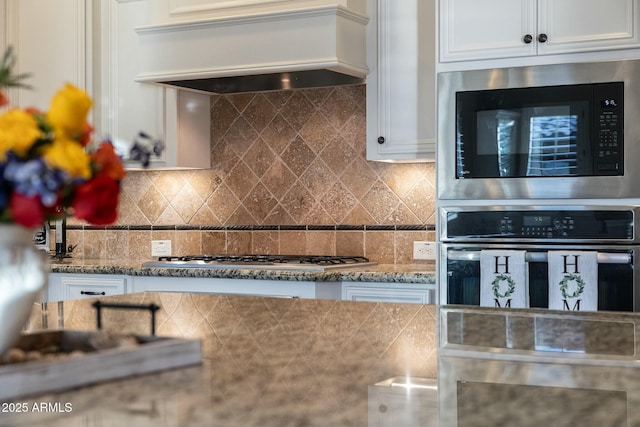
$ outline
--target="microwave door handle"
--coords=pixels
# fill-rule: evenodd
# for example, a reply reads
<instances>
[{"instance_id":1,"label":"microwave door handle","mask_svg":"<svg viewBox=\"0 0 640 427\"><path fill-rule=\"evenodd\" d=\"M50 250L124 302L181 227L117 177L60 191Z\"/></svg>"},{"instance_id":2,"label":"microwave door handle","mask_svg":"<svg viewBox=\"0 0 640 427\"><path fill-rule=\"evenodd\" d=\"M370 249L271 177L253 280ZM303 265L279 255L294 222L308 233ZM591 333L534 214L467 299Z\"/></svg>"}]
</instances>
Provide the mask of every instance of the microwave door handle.
<instances>
[{"instance_id":1,"label":"microwave door handle","mask_svg":"<svg viewBox=\"0 0 640 427\"><path fill-rule=\"evenodd\" d=\"M599 252L597 254L597 262L600 264L632 264L632 257L630 253L621 253ZM481 251L468 251L450 250L447 254L448 260L465 261L480 261L480 255ZM547 252L535 251L537 252L527 252L524 259L528 262L538 262L543 263L548 262Z\"/></svg>"}]
</instances>

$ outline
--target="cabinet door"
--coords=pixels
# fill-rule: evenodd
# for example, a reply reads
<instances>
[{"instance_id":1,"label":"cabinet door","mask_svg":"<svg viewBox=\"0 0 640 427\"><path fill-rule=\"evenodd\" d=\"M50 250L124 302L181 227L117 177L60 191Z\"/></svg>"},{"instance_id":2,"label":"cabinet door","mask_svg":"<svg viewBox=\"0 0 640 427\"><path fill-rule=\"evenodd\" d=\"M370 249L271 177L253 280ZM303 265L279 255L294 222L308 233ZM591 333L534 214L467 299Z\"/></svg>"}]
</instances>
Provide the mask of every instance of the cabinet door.
<instances>
[{"instance_id":1,"label":"cabinet door","mask_svg":"<svg viewBox=\"0 0 640 427\"><path fill-rule=\"evenodd\" d=\"M367 78L367 160L434 160L435 146L435 0L370 0L368 4L370 17L367 38L367 54L370 73Z\"/></svg>"},{"instance_id":2,"label":"cabinet door","mask_svg":"<svg viewBox=\"0 0 640 427\"><path fill-rule=\"evenodd\" d=\"M536 0L440 0L440 61L443 62L527 56L536 54ZM525 40L526 36L532 37L528 44ZM562 3L562 1L550 0L550 2Z\"/></svg>"},{"instance_id":3,"label":"cabinet door","mask_svg":"<svg viewBox=\"0 0 640 427\"><path fill-rule=\"evenodd\" d=\"M152 158L151 168L210 168L210 96L194 93L181 93L177 90L134 81L139 74L140 40L134 28L148 24L151 3L147 0L105 0L100 2L99 9L95 14L96 27L101 29L99 36L99 54L95 55L97 77L100 103L96 103L96 113L100 120L95 123L99 135L110 135L118 151L127 161L131 142L141 130L162 139L166 146L160 158ZM130 168L140 167L138 162L126 162Z\"/></svg>"},{"instance_id":4,"label":"cabinet door","mask_svg":"<svg viewBox=\"0 0 640 427\"><path fill-rule=\"evenodd\" d=\"M91 93L91 26L87 26L87 17L91 12L91 0L7 0L6 5L6 21L3 25L7 44L13 46L17 57L16 73L28 73L32 75L25 81L32 89L9 90L9 96L12 104L21 107L35 107L42 110L47 110L52 96L67 82L71 83Z\"/></svg>"},{"instance_id":5,"label":"cabinet door","mask_svg":"<svg viewBox=\"0 0 640 427\"><path fill-rule=\"evenodd\" d=\"M640 0L538 0L538 34L544 34L548 37L546 43L538 43L538 54L549 54L629 48L640 46L640 38L638 28L640 24Z\"/></svg>"},{"instance_id":6,"label":"cabinet door","mask_svg":"<svg viewBox=\"0 0 640 427\"><path fill-rule=\"evenodd\" d=\"M157 138L163 136L163 112L164 94L162 88L135 82L134 78L138 73L139 42L135 27L146 23L148 6L146 1L127 1L109 0L100 2L100 13L96 18L101 25L96 27L101 29L100 40L100 56L95 58L101 65L99 70L100 94L102 102L98 105L100 121L97 123L99 134L111 135L118 151L127 160L129 145L141 129Z\"/></svg>"},{"instance_id":7,"label":"cabinet door","mask_svg":"<svg viewBox=\"0 0 640 427\"><path fill-rule=\"evenodd\" d=\"M383 302L404 303L435 304L435 284L430 288L418 288L408 285L404 288L396 286L390 285L386 287L380 284L370 284L364 285L343 284L343 300L367 302Z\"/></svg>"}]
</instances>

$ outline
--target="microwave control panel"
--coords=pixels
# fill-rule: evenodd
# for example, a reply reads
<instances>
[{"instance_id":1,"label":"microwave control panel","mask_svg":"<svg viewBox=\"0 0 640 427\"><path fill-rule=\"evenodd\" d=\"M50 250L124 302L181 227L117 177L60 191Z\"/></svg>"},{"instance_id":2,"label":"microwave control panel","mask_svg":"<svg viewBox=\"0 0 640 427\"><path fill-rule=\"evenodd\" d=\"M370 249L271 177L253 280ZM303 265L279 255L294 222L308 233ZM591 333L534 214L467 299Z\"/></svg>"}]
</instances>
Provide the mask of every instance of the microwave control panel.
<instances>
[{"instance_id":1,"label":"microwave control panel","mask_svg":"<svg viewBox=\"0 0 640 427\"><path fill-rule=\"evenodd\" d=\"M594 159L595 173L603 175L622 173L623 168L623 147L624 131L623 127L624 117L623 107L624 103L624 82L619 82L594 84L594 118L593 122L596 147L594 147Z\"/></svg>"},{"instance_id":2,"label":"microwave control panel","mask_svg":"<svg viewBox=\"0 0 640 427\"><path fill-rule=\"evenodd\" d=\"M633 211L617 210L597 210L581 211L559 210L517 210L513 211L481 211L447 212L446 237L450 239L462 238L469 239L503 238L508 239L540 239L569 240L593 239L602 240L623 241L633 239L633 231L634 215Z\"/></svg>"}]
</instances>

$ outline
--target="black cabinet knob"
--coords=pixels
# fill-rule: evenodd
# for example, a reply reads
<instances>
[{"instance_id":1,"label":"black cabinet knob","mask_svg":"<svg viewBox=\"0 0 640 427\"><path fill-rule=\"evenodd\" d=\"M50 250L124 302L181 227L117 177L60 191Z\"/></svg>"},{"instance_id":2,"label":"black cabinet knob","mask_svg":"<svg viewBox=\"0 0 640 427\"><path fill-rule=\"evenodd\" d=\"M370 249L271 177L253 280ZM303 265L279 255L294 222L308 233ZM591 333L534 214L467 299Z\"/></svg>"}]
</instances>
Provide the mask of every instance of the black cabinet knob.
<instances>
[{"instance_id":1,"label":"black cabinet knob","mask_svg":"<svg viewBox=\"0 0 640 427\"><path fill-rule=\"evenodd\" d=\"M533 38L531 34L526 34L523 38L524 43L526 44L530 44L533 40Z\"/></svg>"},{"instance_id":2,"label":"black cabinet knob","mask_svg":"<svg viewBox=\"0 0 640 427\"><path fill-rule=\"evenodd\" d=\"M542 33L538 35L538 40L540 43L544 43L548 40L548 36L546 34Z\"/></svg>"},{"instance_id":3,"label":"black cabinet knob","mask_svg":"<svg viewBox=\"0 0 640 427\"><path fill-rule=\"evenodd\" d=\"M377 140L378 144L384 144L385 142L385 138L383 136L379 136Z\"/></svg>"}]
</instances>

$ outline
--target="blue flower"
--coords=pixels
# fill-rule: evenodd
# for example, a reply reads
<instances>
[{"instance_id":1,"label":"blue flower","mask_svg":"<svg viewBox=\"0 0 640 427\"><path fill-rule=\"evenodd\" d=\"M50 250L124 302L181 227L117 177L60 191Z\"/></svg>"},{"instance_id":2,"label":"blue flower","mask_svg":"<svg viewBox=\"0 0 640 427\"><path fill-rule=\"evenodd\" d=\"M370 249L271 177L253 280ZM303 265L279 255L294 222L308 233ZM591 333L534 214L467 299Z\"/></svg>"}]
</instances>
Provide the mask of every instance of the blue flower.
<instances>
[{"instance_id":1,"label":"blue flower","mask_svg":"<svg viewBox=\"0 0 640 427\"><path fill-rule=\"evenodd\" d=\"M7 162L4 166L2 175L3 181L8 181L17 192L29 197L38 195L43 205L49 207L53 207L58 201L58 194L66 180L66 173L59 169L50 169L41 158L26 161L22 161L16 156L10 153L7 157ZM2 206L2 196L0 196L0 206Z\"/></svg>"}]
</instances>

